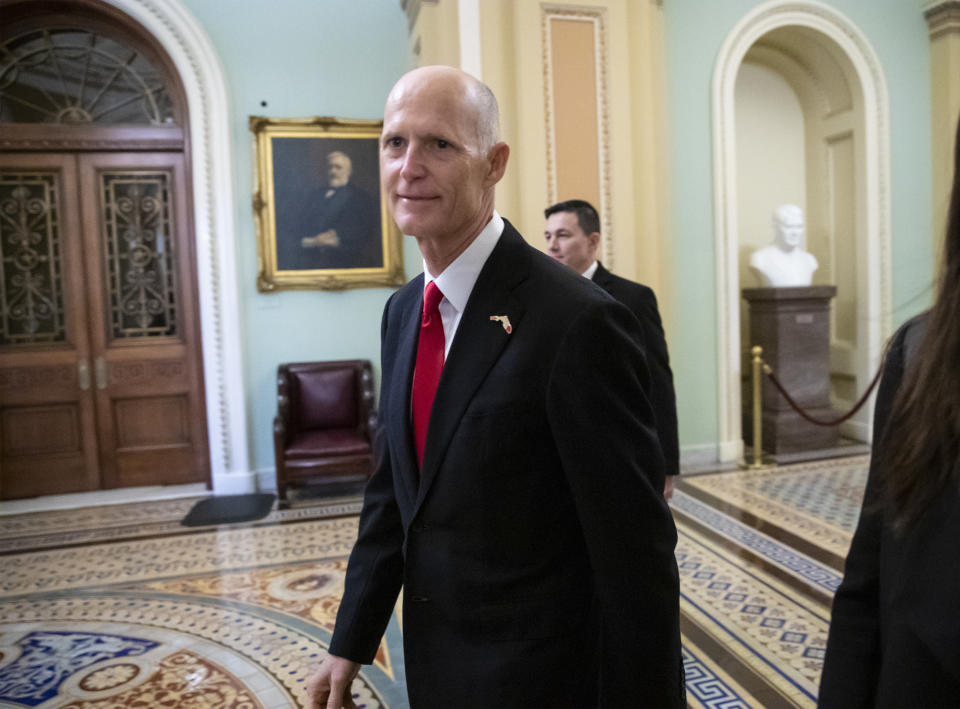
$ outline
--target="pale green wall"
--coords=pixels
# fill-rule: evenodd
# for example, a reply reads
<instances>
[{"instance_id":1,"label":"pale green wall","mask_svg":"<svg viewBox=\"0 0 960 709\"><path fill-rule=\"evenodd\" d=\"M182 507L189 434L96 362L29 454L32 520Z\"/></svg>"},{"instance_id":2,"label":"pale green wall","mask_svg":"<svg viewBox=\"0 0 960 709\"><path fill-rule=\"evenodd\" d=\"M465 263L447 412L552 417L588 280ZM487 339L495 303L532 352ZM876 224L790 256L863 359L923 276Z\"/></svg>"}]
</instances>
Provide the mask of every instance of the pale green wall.
<instances>
[{"instance_id":1,"label":"pale green wall","mask_svg":"<svg viewBox=\"0 0 960 709\"><path fill-rule=\"evenodd\" d=\"M285 117L332 115L357 118L381 118L384 97L394 81L413 64L407 48L407 23L398 0L286 0L266 4L260 0L181 0L208 33L224 67L231 103L238 272L252 462L257 470L273 468L271 424L275 409L275 369L278 362L360 357L379 362L379 318L390 289L260 294L256 291L256 241L249 199L253 188L252 143L246 120L252 114ZM682 444L686 447L717 443L716 316L712 154L711 83L717 54L726 36L757 0L668 0L664 2L672 233L676 271L669 286L675 290L675 318L668 325L678 396ZM894 325L927 304L931 273L929 40L919 4L905 0L832 0L830 4L858 25L881 60L890 96L890 125ZM422 269L413 240L406 241L405 262L408 279Z\"/></svg>"},{"instance_id":2,"label":"pale green wall","mask_svg":"<svg viewBox=\"0 0 960 709\"><path fill-rule=\"evenodd\" d=\"M742 17L761 2L754 0L666 0L664 7L669 138L670 210L674 256L677 270L672 281L676 305L674 322L667 324L671 333L671 358L676 382L681 443L685 448L718 443L716 351L717 347L716 272L714 234L711 93L714 67L721 45ZM860 28L879 57L887 83L890 105L890 126L893 295L892 322L896 325L928 304L932 265L929 54L928 29L918 2L906 0L831 0L828 4L842 13Z\"/></svg>"},{"instance_id":3,"label":"pale green wall","mask_svg":"<svg viewBox=\"0 0 960 709\"><path fill-rule=\"evenodd\" d=\"M250 199L253 189L253 151L247 116L296 117L329 115L352 118L381 119L384 100L392 84L413 65L407 46L407 20L397 0L284 0L277 2L258 0L181 0L210 36L225 72L231 105L238 281L252 465L258 470L273 468L272 420L276 410L275 370L279 362L352 358L371 359L379 371L379 335L381 310L392 289L357 289L340 292L283 292L263 295L256 291L256 236ZM421 272L421 262L414 242L404 243L407 278Z\"/></svg>"}]
</instances>

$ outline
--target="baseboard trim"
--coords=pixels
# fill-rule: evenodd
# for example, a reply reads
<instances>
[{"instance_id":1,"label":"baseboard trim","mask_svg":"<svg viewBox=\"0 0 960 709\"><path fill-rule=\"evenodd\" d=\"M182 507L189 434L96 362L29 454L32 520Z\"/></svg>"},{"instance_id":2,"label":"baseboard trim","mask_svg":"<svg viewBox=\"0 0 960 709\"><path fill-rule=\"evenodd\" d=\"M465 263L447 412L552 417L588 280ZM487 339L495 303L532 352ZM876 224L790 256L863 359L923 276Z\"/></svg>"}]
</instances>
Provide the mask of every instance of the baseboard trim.
<instances>
[{"instance_id":1,"label":"baseboard trim","mask_svg":"<svg viewBox=\"0 0 960 709\"><path fill-rule=\"evenodd\" d=\"M256 471L257 489L262 492L276 492L277 488L276 479L276 470L273 466L268 468L261 468Z\"/></svg>"},{"instance_id":2,"label":"baseboard trim","mask_svg":"<svg viewBox=\"0 0 960 709\"><path fill-rule=\"evenodd\" d=\"M701 473L709 473L740 468L742 462L743 452L742 440L733 442L695 445L681 447L680 460L681 475L693 475Z\"/></svg>"},{"instance_id":3,"label":"baseboard trim","mask_svg":"<svg viewBox=\"0 0 960 709\"><path fill-rule=\"evenodd\" d=\"M682 446L680 450L680 464L681 470L688 468L698 468L703 466L717 463L719 459L718 453L720 448L715 444L702 444L700 445Z\"/></svg>"},{"instance_id":4,"label":"baseboard trim","mask_svg":"<svg viewBox=\"0 0 960 709\"><path fill-rule=\"evenodd\" d=\"M202 497L210 495L205 483L189 483L179 485L149 486L111 489L52 495L13 500L4 500L0 505L0 516L110 505L143 502L188 497Z\"/></svg>"},{"instance_id":5,"label":"baseboard trim","mask_svg":"<svg viewBox=\"0 0 960 709\"><path fill-rule=\"evenodd\" d=\"M251 471L244 471L240 472L220 473L214 473L213 478L213 491L214 495L226 495L251 493L257 491L257 476L255 472Z\"/></svg>"}]
</instances>

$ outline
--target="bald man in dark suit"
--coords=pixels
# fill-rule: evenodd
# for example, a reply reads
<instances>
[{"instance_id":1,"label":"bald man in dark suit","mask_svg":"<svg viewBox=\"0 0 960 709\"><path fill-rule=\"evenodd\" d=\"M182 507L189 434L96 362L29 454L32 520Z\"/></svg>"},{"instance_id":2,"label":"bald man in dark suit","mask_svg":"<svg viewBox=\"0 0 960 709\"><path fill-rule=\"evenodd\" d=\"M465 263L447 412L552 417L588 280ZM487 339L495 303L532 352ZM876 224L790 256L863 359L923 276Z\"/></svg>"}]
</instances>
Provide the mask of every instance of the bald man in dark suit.
<instances>
[{"instance_id":1,"label":"bald man in dark suit","mask_svg":"<svg viewBox=\"0 0 960 709\"><path fill-rule=\"evenodd\" d=\"M679 586L675 558L676 530L662 494L663 460L647 395L649 380L639 323L626 307L535 249L494 210L494 187L505 171L510 148L498 138L497 101L486 85L450 67L423 67L402 77L387 98L381 142L381 181L390 209L401 231L417 238L425 272L389 298L382 321L382 379L377 467L366 490L356 545L351 555L329 654L307 685L312 708L352 706L350 685L363 664L372 661L401 589L403 593L404 668L411 707L678 707L685 706L679 632Z\"/></svg>"}]
</instances>

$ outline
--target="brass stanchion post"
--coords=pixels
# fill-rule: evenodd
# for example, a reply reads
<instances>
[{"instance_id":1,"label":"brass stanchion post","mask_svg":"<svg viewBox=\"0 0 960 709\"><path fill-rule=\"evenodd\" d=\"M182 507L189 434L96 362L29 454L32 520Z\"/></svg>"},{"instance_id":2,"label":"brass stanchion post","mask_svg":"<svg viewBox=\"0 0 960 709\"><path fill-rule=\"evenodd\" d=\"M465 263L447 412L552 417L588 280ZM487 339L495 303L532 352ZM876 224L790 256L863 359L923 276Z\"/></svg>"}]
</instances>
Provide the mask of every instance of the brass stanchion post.
<instances>
[{"instance_id":1,"label":"brass stanchion post","mask_svg":"<svg viewBox=\"0 0 960 709\"><path fill-rule=\"evenodd\" d=\"M761 374L763 363L761 346L754 346L751 351L752 355L753 412L753 462L750 468L762 468L762 385Z\"/></svg>"}]
</instances>

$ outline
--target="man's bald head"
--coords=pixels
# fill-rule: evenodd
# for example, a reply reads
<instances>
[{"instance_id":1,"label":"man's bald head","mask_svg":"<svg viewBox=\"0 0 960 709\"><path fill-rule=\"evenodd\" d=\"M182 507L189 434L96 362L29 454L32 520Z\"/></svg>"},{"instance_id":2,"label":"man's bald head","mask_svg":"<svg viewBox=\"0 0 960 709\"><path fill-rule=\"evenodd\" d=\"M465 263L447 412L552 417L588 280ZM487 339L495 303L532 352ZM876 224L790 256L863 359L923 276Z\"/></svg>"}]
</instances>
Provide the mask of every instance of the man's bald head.
<instances>
[{"instance_id":1,"label":"man's bald head","mask_svg":"<svg viewBox=\"0 0 960 709\"><path fill-rule=\"evenodd\" d=\"M457 99L466 116L470 116L474 122L478 147L483 154L487 152L500 140L499 119L499 107L495 96L488 86L464 71L452 67L436 65L418 68L407 73L396 83L388 96L385 113L389 111L392 103L396 104L412 93L429 92L448 100Z\"/></svg>"},{"instance_id":2,"label":"man's bald head","mask_svg":"<svg viewBox=\"0 0 960 709\"><path fill-rule=\"evenodd\" d=\"M385 106L380 158L381 187L396 223L404 233L416 237L430 272L437 275L474 240L493 216L495 186L503 176L509 155L509 147L498 139L498 108L492 92L475 78L457 69L436 66L417 69L403 76L390 92Z\"/></svg>"}]
</instances>

